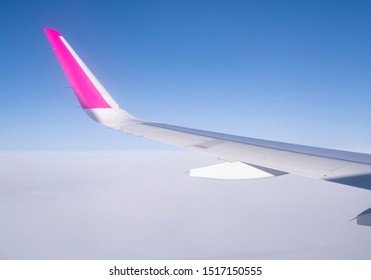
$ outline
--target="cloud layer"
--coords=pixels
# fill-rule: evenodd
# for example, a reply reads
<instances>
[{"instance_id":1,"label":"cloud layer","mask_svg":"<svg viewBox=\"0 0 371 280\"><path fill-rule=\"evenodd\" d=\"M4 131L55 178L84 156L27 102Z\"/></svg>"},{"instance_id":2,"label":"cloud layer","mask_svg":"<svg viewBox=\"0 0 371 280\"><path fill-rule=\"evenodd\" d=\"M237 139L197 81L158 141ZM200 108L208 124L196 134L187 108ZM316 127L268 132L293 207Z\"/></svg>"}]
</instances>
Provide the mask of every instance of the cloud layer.
<instances>
[{"instance_id":1,"label":"cloud layer","mask_svg":"<svg viewBox=\"0 0 371 280\"><path fill-rule=\"evenodd\" d=\"M221 181L191 178L185 172L191 168L212 162L213 158L188 152L124 152L120 153L3 153L0 158L0 259L371 259L371 228L359 226L349 220L371 206L371 192L363 190L290 175L270 179L250 181Z\"/></svg>"}]
</instances>

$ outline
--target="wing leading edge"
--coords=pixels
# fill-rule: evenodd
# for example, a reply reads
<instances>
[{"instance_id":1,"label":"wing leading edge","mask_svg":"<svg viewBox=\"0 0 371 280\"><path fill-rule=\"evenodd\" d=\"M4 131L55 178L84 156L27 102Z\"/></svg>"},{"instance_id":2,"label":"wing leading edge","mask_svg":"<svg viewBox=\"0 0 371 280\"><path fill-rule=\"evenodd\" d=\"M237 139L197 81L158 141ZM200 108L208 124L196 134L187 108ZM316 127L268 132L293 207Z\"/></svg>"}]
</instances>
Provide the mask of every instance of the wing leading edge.
<instances>
[{"instance_id":1,"label":"wing leading edge","mask_svg":"<svg viewBox=\"0 0 371 280\"><path fill-rule=\"evenodd\" d=\"M200 151L212 154L225 161L212 166L193 169L189 172L192 176L218 179L243 179L266 178L290 173L320 179L371 190L371 155L367 154L313 147L265 140L219 133L171 125L145 121L140 119L121 109L76 53L59 32L45 28L45 32L60 63L84 111L94 120L109 127L129 133L146 137L159 141L193 150Z\"/></svg>"}]
</instances>

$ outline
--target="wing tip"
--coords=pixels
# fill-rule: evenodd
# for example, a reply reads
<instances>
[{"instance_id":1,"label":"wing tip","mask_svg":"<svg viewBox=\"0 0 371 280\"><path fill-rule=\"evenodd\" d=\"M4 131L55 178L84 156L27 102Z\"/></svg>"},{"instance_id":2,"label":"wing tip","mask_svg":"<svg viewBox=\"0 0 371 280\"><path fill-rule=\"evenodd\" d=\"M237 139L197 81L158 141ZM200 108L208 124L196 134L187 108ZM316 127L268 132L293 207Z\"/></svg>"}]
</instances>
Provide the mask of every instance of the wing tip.
<instances>
[{"instance_id":1,"label":"wing tip","mask_svg":"<svg viewBox=\"0 0 371 280\"><path fill-rule=\"evenodd\" d=\"M48 37L51 36L62 36L61 33L60 34L57 30L50 28L45 28L43 29L46 34Z\"/></svg>"}]
</instances>

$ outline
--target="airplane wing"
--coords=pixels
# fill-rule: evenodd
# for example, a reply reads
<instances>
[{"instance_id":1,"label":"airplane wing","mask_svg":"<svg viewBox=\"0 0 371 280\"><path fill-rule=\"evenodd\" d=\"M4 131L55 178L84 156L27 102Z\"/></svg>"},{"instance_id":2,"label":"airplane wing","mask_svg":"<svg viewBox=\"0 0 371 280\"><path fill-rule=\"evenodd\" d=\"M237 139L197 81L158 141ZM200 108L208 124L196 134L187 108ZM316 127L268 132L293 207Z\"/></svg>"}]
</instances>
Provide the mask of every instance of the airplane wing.
<instances>
[{"instance_id":1,"label":"airplane wing","mask_svg":"<svg viewBox=\"0 0 371 280\"><path fill-rule=\"evenodd\" d=\"M217 179L254 179L278 176L290 173L320 179L371 190L371 155L367 154L313 147L279 142L225 134L142 120L121 109L60 33L54 30L45 28L45 32L74 91L84 111L94 120L109 127L144 137L193 150L209 153L214 155L220 160L213 165L191 169L190 176Z\"/></svg>"}]
</instances>

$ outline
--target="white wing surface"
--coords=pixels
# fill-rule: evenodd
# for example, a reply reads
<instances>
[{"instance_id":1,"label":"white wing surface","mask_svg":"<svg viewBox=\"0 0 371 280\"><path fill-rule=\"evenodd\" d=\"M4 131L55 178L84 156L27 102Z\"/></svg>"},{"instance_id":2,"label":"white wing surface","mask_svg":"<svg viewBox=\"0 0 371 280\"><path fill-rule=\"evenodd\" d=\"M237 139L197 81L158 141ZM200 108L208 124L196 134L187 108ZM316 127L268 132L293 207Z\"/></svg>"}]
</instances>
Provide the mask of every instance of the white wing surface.
<instances>
[{"instance_id":1,"label":"white wing surface","mask_svg":"<svg viewBox=\"0 0 371 280\"><path fill-rule=\"evenodd\" d=\"M320 179L371 190L371 155L359 153L314 147L264 140L213 132L142 120L121 109L70 46L60 33L51 29L45 29L46 34L83 109L91 118L102 124L125 132L150 138L159 141L193 150L209 153L214 155L223 161L210 166L192 169L190 173L192 176L217 179L249 179L266 178L290 173Z\"/></svg>"}]
</instances>

